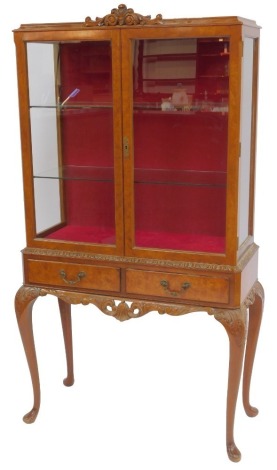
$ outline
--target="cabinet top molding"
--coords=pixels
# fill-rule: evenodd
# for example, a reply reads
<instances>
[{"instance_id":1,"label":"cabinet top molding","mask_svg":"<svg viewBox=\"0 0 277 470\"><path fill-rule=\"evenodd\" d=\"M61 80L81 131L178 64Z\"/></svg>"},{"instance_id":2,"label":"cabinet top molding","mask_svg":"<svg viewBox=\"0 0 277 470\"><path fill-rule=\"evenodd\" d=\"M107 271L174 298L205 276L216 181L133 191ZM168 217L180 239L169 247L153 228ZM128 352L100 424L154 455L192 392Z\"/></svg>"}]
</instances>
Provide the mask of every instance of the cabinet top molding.
<instances>
[{"instance_id":1,"label":"cabinet top molding","mask_svg":"<svg viewBox=\"0 0 277 470\"><path fill-rule=\"evenodd\" d=\"M188 18L164 19L161 14L157 14L152 20L150 15L145 16L139 13L134 12L133 8L127 8L126 4L121 4L116 8L112 9L111 12L101 17L97 17L93 21L90 16L86 17L84 22L58 23L26 24L22 24L19 28L14 30L14 32L27 31L61 31L78 30L94 28L117 28L149 26L185 26L189 27L198 26L231 26L242 25L259 28L255 21L236 16L196 18Z\"/></svg>"},{"instance_id":2,"label":"cabinet top molding","mask_svg":"<svg viewBox=\"0 0 277 470\"><path fill-rule=\"evenodd\" d=\"M114 26L118 25L121 26L125 25L129 26L136 25L159 24L162 23L162 15L158 14L153 20L150 15L146 16L134 12L133 8L127 8L126 4L121 4L116 8L112 9L110 14L105 15L103 18L98 18L98 16L94 22L89 16L85 20L85 26Z\"/></svg>"}]
</instances>

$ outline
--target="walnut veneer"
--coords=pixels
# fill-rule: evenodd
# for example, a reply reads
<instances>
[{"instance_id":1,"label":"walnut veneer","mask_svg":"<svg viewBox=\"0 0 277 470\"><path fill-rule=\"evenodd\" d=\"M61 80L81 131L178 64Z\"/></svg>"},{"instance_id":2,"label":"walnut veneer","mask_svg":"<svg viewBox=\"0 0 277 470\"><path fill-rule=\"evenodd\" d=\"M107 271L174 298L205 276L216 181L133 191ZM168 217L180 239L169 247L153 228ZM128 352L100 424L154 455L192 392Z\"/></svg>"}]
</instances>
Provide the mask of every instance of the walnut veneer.
<instances>
[{"instance_id":1,"label":"walnut veneer","mask_svg":"<svg viewBox=\"0 0 277 470\"><path fill-rule=\"evenodd\" d=\"M151 311L176 316L201 310L206 312L222 324L229 336L230 350L226 427L227 452L231 461L239 461L241 456L234 439L235 409L243 364L243 404L248 417L259 413L248 401L251 377L262 314L264 294L258 279L258 249L253 236L257 90L259 29L254 21L236 17L181 19L164 20L160 14L153 19L120 5L108 14L94 21L88 16L83 23L37 24L23 25L14 31L17 59L27 244L23 252L24 282L16 294L15 305L18 323L30 370L34 394L34 408L23 417L26 423L34 423L40 408L40 385L32 325L32 307L38 296L53 295L58 299L63 330L68 372L64 384L70 387L74 380L70 305L93 304L104 313L121 321L140 317Z\"/></svg>"}]
</instances>

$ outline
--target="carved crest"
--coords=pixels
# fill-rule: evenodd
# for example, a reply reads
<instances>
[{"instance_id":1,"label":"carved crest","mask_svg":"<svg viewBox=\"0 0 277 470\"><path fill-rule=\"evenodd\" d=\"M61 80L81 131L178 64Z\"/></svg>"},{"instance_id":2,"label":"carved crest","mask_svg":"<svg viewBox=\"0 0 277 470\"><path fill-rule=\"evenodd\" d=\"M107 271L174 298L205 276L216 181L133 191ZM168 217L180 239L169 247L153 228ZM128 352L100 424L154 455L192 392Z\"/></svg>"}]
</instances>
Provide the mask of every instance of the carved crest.
<instances>
[{"instance_id":1,"label":"carved crest","mask_svg":"<svg viewBox=\"0 0 277 470\"><path fill-rule=\"evenodd\" d=\"M85 26L89 27L96 26L121 26L125 25L128 26L135 25L158 24L162 23L162 15L158 14L155 19L151 19L151 16L144 16L138 13L135 13L133 9L129 8L124 4L120 4L117 8L112 9L110 14L105 15L103 18L98 18L98 16L94 22L90 17L86 17L85 22Z\"/></svg>"}]
</instances>

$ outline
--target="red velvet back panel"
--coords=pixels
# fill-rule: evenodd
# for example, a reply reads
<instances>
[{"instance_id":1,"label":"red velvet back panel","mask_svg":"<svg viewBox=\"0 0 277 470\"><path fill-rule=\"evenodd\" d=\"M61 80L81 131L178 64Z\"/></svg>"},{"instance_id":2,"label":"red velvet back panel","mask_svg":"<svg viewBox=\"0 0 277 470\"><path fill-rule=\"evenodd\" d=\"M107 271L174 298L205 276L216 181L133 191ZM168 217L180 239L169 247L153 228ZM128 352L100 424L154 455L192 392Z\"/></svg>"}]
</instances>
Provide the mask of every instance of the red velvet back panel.
<instances>
[{"instance_id":1,"label":"red velvet back panel","mask_svg":"<svg viewBox=\"0 0 277 470\"><path fill-rule=\"evenodd\" d=\"M227 140L228 115L217 112L168 112L134 111L135 208L136 245L141 246L221 252L225 250ZM64 166L87 167L88 171L84 171L81 178L67 180L63 182L65 219L68 229L62 229L61 238L85 241L114 242L115 212L113 170L113 127L111 49L110 42L85 42L70 44L62 44L60 48L61 102L65 100L74 89L80 90L75 97L69 99L61 110L61 143ZM100 177L93 177L92 167L110 169ZM53 233L52 238L60 237Z\"/></svg>"},{"instance_id":2,"label":"red velvet back panel","mask_svg":"<svg viewBox=\"0 0 277 470\"><path fill-rule=\"evenodd\" d=\"M66 106L62 111L61 120L61 134L63 161L63 165L83 167L82 179L68 180L64 182L65 219L68 225L115 228L114 204L113 149L113 118L111 68L111 46L109 41L103 42L84 42L73 44L61 44L60 49L60 65L62 89L62 102L77 87L80 91L75 97L67 101ZM97 175L95 179L90 167L112 169L101 176Z\"/></svg>"},{"instance_id":3,"label":"red velvet back panel","mask_svg":"<svg viewBox=\"0 0 277 470\"><path fill-rule=\"evenodd\" d=\"M147 185L140 182L136 183L135 198L137 244L151 243L143 240L142 232L155 232L155 237L151 242L153 247L160 247L164 236L164 246L173 249L196 249L202 251L212 250L220 252L224 251L224 245L226 213L226 173L227 151L227 132L228 120L227 116L216 113L209 113L185 114L176 112L169 113L163 112L144 113L140 112L135 115L135 167L151 169ZM183 233L195 236L195 244L188 243L194 248L188 248L185 240L181 241L179 237ZM206 241L202 236L201 241L196 242L198 235L206 235ZM220 238L214 238L211 249L211 236ZM165 183L167 177L169 185ZM171 240L167 238L171 233Z\"/></svg>"},{"instance_id":4,"label":"red velvet back panel","mask_svg":"<svg viewBox=\"0 0 277 470\"><path fill-rule=\"evenodd\" d=\"M226 172L227 159L228 125L228 117L219 113L189 113L187 114L177 111L169 113L160 111L162 112L145 113L139 111L135 116L134 126L135 134L135 168L142 168L172 169L181 170L212 171L219 172Z\"/></svg>"}]
</instances>

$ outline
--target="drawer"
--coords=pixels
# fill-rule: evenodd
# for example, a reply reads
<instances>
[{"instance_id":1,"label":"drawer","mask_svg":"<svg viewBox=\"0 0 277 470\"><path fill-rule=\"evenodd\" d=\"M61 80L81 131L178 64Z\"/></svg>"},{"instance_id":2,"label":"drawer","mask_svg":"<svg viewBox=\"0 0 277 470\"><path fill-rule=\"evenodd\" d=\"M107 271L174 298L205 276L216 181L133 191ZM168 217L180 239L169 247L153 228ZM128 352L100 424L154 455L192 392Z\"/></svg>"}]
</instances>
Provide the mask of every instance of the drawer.
<instances>
[{"instance_id":1,"label":"drawer","mask_svg":"<svg viewBox=\"0 0 277 470\"><path fill-rule=\"evenodd\" d=\"M138 294L146 296L166 297L172 299L181 299L198 302L229 303L229 279L226 277L216 277L208 275L179 274L136 270L126 270L126 290L128 294Z\"/></svg>"},{"instance_id":2,"label":"drawer","mask_svg":"<svg viewBox=\"0 0 277 470\"><path fill-rule=\"evenodd\" d=\"M27 263L27 283L36 284L56 286L70 288L111 291L116 292L120 292L120 269L110 267L94 266L82 264L55 262L50 261L28 260Z\"/></svg>"}]
</instances>

